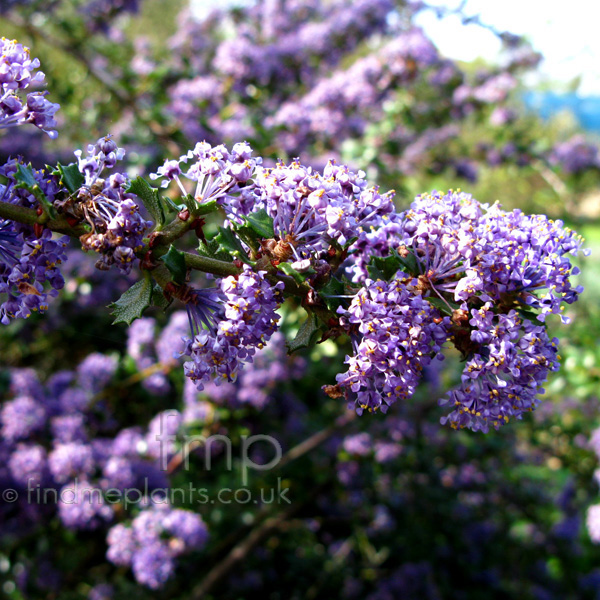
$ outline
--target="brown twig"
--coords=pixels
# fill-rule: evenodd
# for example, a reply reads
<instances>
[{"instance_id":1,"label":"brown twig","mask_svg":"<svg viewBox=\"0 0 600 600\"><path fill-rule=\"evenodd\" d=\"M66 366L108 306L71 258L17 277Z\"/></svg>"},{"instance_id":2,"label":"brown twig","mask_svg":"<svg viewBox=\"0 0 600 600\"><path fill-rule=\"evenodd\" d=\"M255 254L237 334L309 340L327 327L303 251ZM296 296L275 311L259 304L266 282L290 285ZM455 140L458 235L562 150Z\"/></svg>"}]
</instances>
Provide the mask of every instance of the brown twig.
<instances>
[{"instance_id":1,"label":"brown twig","mask_svg":"<svg viewBox=\"0 0 600 600\"><path fill-rule=\"evenodd\" d=\"M314 434L285 453L275 468L281 468L313 450L322 444L339 431L355 420L357 416L355 411L349 411L337 418L334 424Z\"/></svg>"},{"instance_id":2,"label":"brown twig","mask_svg":"<svg viewBox=\"0 0 600 600\"><path fill-rule=\"evenodd\" d=\"M193 600L201 600L241 561L266 537L275 530L280 528L294 515L298 512L312 500L324 489L326 483L316 487L309 496L302 502L291 506L277 515L265 519L228 553L226 557L211 569L203 580L192 591L189 597Z\"/></svg>"}]
</instances>

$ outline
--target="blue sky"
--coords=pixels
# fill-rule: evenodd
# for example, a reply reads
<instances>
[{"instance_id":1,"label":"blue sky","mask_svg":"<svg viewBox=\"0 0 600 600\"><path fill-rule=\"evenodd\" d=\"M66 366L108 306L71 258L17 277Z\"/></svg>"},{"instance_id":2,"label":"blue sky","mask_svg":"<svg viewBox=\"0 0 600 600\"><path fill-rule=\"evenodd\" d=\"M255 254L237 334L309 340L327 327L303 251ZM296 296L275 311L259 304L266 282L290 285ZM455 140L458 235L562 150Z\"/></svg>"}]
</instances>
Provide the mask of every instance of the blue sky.
<instances>
[{"instance_id":1,"label":"blue sky","mask_svg":"<svg viewBox=\"0 0 600 600\"><path fill-rule=\"evenodd\" d=\"M540 69L544 77L566 83L578 75L582 76L580 91L584 95L600 95L600 4L593 0L467 0L465 14L469 15L478 14L483 22L492 24L498 29L527 36L536 50L543 54L544 60ZM444 55L461 60L471 60L479 56L492 60L498 55L499 43L494 35L475 25L464 26L456 16L439 20L429 11L420 15L418 21ZM429 0L430 4L450 6L458 6L458 0Z\"/></svg>"}]
</instances>

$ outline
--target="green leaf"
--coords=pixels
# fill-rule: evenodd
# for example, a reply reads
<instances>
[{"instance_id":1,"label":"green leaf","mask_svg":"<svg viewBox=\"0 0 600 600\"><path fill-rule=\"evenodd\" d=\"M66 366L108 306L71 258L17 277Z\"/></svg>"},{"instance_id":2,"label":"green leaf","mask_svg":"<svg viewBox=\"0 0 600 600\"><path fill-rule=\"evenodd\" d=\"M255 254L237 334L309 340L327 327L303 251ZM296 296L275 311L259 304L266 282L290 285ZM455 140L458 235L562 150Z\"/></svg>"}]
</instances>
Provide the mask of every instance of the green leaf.
<instances>
[{"instance_id":1,"label":"green leaf","mask_svg":"<svg viewBox=\"0 0 600 600\"><path fill-rule=\"evenodd\" d=\"M19 163L17 167L17 171L15 174L15 180L31 191L38 185L33 173L32 166L30 165L24 165Z\"/></svg>"},{"instance_id":2,"label":"green leaf","mask_svg":"<svg viewBox=\"0 0 600 600\"><path fill-rule=\"evenodd\" d=\"M111 314L115 317L113 324L122 322L129 325L136 319L141 317L144 310L150 305L152 297L152 282L151 277L147 276L136 283L121 296L115 303L111 304L113 311Z\"/></svg>"},{"instance_id":3,"label":"green leaf","mask_svg":"<svg viewBox=\"0 0 600 600\"><path fill-rule=\"evenodd\" d=\"M436 308L443 314L450 316L452 316L453 311L458 309L461 307L458 303L448 300L445 301L438 297L431 296L426 298L429 303Z\"/></svg>"},{"instance_id":4,"label":"green leaf","mask_svg":"<svg viewBox=\"0 0 600 600\"><path fill-rule=\"evenodd\" d=\"M218 203L216 200L212 200L199 204L193 199L192 209L195 215L200 216L208 214L215 212L220 208Z\"/></svg>"},{"instance_id":5,"label":"green leaf","mask_svg":"<svg viewBox=\"0 0 600 600\"><path fill-rule=\"evenodd\" d=\"M143 178L138 176L135 180L131 181L130 185L126 192L134 194L139 197L155 222L159 228L163 226L165 222L165 215L163 201L157 189L151 187Z\"/></svg>"},{"instance_id":6,"label":"green leaf","mask_svg":"<svg viewBox=\"0 0 600 600\"><path fill-rule=\"evenodd\" d=\"M319 290L319 294L326 304L329 309L335 312L340 305L344 302L344 299L336 296L344 295L346 290L343 282L333 277L332 277L326 285Z\"/></svg>"},{"instance_id":7,"label":"green leaf","mask_svg":"<svg viewBox=\"0 0 600 600\"><path fill-rule=\"evenodd\" d=\"M75 194L83 185L85 181L84 175L80 172L77 163L72 163L67 166L58 163L57 167L63 184L71 194Z\"/></svg>"},{"instance_id":8,"label":"green leaf","mask_svg":"<svg viewBox=\"0 0 600 600\"><path fill-rule=\"evenodd\" d=\"M290 263L280 263L278 266L279 270L285 274L291 277L299 284L303 284L309 276L315 273L314 269L311 268L301 273L292 267Z\"/></svg>"},{"instance_id":9,"label":"green leaf","mask_svg":"<svg viewBox=\"0 0 600 600\"><path fill-rule=\"evenodd\" d=\"M274 236L273 219L268 214L265 209L261 209L253 213L252 213L245 217L247 225L257 234L264 239L272 239Z\"/></svg>"},{"instance_id":10,"label":"green leaf","mask_svg":"<svg viewBox=\"0 0 600 600\"><path fill-rule=\"evenodd\" d=\"M160 285L156 284L152 290L152 304L157 307L166 310L172 302L166 298Z\"/></svg>"},{"instance_id":11,"label":"green leaf","mask_svg":"<svg viewBox=\"0 0 600 600\"><path fill-rule=\"evenodd\" d=\"M214 239L210 239L206 244L200 239L199 244L197 250L198 254L205 257L217 259L217 260L230 261L231 257L229 253L219 250L219 244Z\"/></svg>"},{"instance_id":12,"label":"green leaf","mask_svg":"<svg viewBox=\"0 0 600 600\"><path fill-rule=\"evenodd\" d=\"M396 250L393 250L393 256L395 256L403 270L409 274L414 276L418 276L420 272L419 273L418 263L416 258L413 253L409 253L405 258L399 255Z\"/></svg>"},{"instance_id":13,"label":"green leaf","mask_svg":"<svg viewBox=\"0 0 600 600\"><path fill-rule=\"evenodd\" d=\"M389 256L384 258L380 257L373 257L372 263L368 268L369 274L374 277L388 281L396 274L400 267L399 257L395 256Z\"/></svg>"},{"instance_id":14,"label":"green leaf","mask_svg":"<svg viewBox=\"0 0 600 600\"><path fill-rule=\"evenodd\" d=\"M232 230L228 228L219 227L219 232L215 239L218 244L219 250L226 252L232 256L238 258L247 263L250 262L240 240Z\"/></svg>"},{"instance_id":15,"label":"green leaf","mask_svg":"<svg viewBox=\"0 0 600 600\"><path fill-rule=\"evenodd\" d=\"M309 313L305 322L301 326L295 338L291 341L286 343L288 350L288 355L301 349L314 346L317 342L320 335L320 329L317 318L313 313Z\"/></svg>"},{"instance_id":16,"label":"green leaf","mask_svg":"<svg viewBox=\"0 0 600 600\"><path fill-rule=\"evenodd\" d=\"M178 284L185 284L187 269L183 252L176 249L174 245L171 245L166 255L162 256L161 260L164 262L171 274L174 282Z\"/></svg>"}]
</instances>

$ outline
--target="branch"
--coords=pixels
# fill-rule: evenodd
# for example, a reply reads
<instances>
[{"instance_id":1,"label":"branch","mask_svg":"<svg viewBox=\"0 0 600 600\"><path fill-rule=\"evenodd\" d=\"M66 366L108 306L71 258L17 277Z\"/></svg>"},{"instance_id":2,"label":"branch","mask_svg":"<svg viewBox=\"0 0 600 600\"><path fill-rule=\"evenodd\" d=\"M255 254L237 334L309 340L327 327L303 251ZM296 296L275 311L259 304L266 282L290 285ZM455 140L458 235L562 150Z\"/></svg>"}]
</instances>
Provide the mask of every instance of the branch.
<instances>
[{"instance_id":1,"label":"branch","mask_svg":"<svg viewBox=\"0 0 600 600\"><path fill-rule=\"evenodd\" d=\"M232 263L227 262L186 252L183 252L186 264L190 268L198 270L215 275L223 277L240 274L241 270Z\"/></svg>"},{"instance_id":2,"label":"branch","mask_svg":"<svg viewBox=\"0 0 600 600\"><path fill-rule=\"evenodd\" d=\"M0 217L27 225L34 225L39 223L39 216L35 210L6 202L0 202Z\"/></svg>"},{"instance_id":3,"label":"branch","mask_svg":"<svg viewBox=\"0 0 600 600\"><path fill-rule=\"evenodd\" d=\"M46 214L38 215L36 210L6 202L0 201L0 218L2 218L18 222L23 224L32 226L36 224L42 224L52 231L65 234L74 237L78 237L88 232L83 225L72 227L63 216L48 220Z\"/></svg>"},{"instance_id":4,"label":"branch","mask_svg":"<svg viewBox=\"0 0 600 600\"><path fill-rule=\"evenodd\" d=\"M269 534L280 527L287 520L302 508L318 494L326 486L322 485L316 488L305 501L289 508L275 516L266 519L257 527L243 540L232 549L223 561L219 562L215 567L213 567L199 585L195 587L189 597L193 600L200 600L236 566L236 564L243 560L252 550L259 543Z\"/></svg>"},{"instance_id":5,"label":"branch","mask_svg":"<svg viewBox=\"0 0 600 600\"><path fill-rule=\"evenodd\" d=\"M291 449L283 455L276 468L280 468L308 453L316 448L356 419L358 414L353 410L345 413L336 420L334 424L316 433Z\"/></svg>"}]
</instances>

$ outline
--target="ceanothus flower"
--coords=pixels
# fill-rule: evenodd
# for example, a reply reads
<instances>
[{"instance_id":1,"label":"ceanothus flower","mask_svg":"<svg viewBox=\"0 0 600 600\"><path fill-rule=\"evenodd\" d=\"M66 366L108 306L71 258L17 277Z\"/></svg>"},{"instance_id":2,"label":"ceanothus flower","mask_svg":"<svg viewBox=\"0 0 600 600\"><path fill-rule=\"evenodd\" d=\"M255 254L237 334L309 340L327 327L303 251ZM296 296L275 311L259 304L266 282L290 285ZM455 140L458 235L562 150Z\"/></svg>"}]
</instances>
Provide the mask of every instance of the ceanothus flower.
<instances>
[{"instance_id":1,"label":"ceanothus flower","mask_svg":"<svg viewBox=\"0 0 600 600\"><path fill-rule=\"evenodd\" d=\"M336 376L337 386L325 386L326 393L334 397L342 395L355 404L358 413L362 414L363 410L387 412L389 406L399 399L406 399L412 395L422 374L422 370L440 350L447 337L450 321L448 317L444 317L421 295L415 292L417 281L405 273L399 272L391 282L366 280L364 287L355 295L348 309L340 308L341 322L348 324L354 353L345 360L349 370Z\"/></svg>"},{"instance_id":2,"label":"ceanothus flower","mask_svg":"<svg viewBox=\"0 0 600 600\"><path fill-rule=\"evenodd\" d=\"M41 71L37 71L40 65L39 59L31 59L29 48L24 47L15 40L9 40L3 37L0 41L0 129L18 126L23 124L30 123L47 133L53 139L57 137L55 114L59 108L58 104L51 103L46 98L46 92L30 91L24 98L22 92L31 86L41 85L46 77Z\"/></svg>"},{"instance_id":3,"label":"ceanothus flower","mask_svg":"<svg viewBox=\"0 0 600 600\"><path fill-rule=\"evenodd\" d=\"M519 210L503 211L498 204L482 205L469 195L450 191L446 194L435 192L417 197L408 210L370 231L359 228L358 238L351 248L353 262L347 270L354 281L363 285L348 309L340 307L340 322L352 339L354 354L346 359L350 370L337 376L337 386L325 386L326 391L334 397L343 395L357 402L358 410L384 408L398 397L405 398L412 394L422 368L440 351L445 342L451 342L462 354L466 362L461 385L439 403L452 411L441 422L485 432L534 409L548 373L558 368L557 339L550 339L543 324L548 314L559 314L563 322L569 322L563 314L564 304L574 303L584 288L572 284L571 276L579 273L568 257L581 251L582 239L561 223L540 215L525 215ZM411 272L398 274L389 282L368 279L372 256L396 260ZM407 349L398 345L398 329L412 325L411 307L421 305L424 337L413 339ZM398 277L403 278L402 291L391 299L390 292L397 292ZM441 325L432 337L430 332L434 325ZM427 339L432 342L431 350L427 350ZM410 315L408 319L401 314L402 309Z\"/></svg>"},{"instance_id":4,"label":"ceanothus flower","mask_svg":"<svg viewBox=\"0 0 600 600\"><path fill-rule=\"evenodd\" d=\"M235 144L230 151L223 145L211 146L207 141L197 143L195 147L177 160L167 160L156 172L149 175L151 179L164 178L160 187L167 187L171 181L175 181L184 197L189 193L183 183L180 176L197 183L192 193L194 199L200 204L215 200L227 209L230 201L252 177L256 168L261 162L261 158L252 157L252 150L249 144L245 142ZM192 161L186 173L182 171L181 164Z\"/></svg>"},{"instance_id":5,"label":"ceanothus flower","mask_svg":"<svg viewBox=\"0 0 600 600\"><path fill-rule=\"evenodd\" d=\"M81 236L80 240L84 249L99 253L101 257L96 264L97 269L107 270L114 264L125 274L129 273L136 255L143 247L143 238L146 231L152 226L151 222L143 219L139 211L139 207L135 200L135 195L127 192L129 185L129 178L123 173L113 173L105 179L99 178L105 169L112 170L125 155L124 149L118 147L110 135L88 145L86 157L81 150L74 151L78 161L78 168L85 178L85 182L79 191L77 197L77 212L67 203L60 207L78 220L82 220L81 211L83 211L84 218L91 227L91 231Z\"/></svg>"},{"instance_id":6,"label":"ceanothus flower","mask_svg":"<svg viewBox=\"0 0 600 600\"><path fill-rule=\"evenodd\" d=\"M587 513L586 519L586 523L589 535L591 539L594 543L600 543L600 504L596 504L589 507Z\"/></svg>"},{"instance_id":7,"label":"ceanothus flower","mask_svg":"<svg viewBox=\"0 0 600 600\"><path fill-rule=\"evenodd\" d=\"M175 509L168 505L151 505L136 516L129 527L121 523L112 527L107 536L107 559L119 566L131 566L134 576L138 582L151 589L160 589L173 574L175 569L175 559L185 553L201 549L208 542L208 532L205 524L198 514L182 509Z\"/></svg>"},{"instance_id":8,"label":"ceanothus flower","mask_svg":"<svg viewBox=\"0 0 600 600\"><path fill-rule=\"evenodd\" d=\"M133 556L132 565L132 570L137 582L151 589L160 589L173 574L175 569L175 565L173 557L168 548L165 544L157 540L138 549Z\"/></svg>"},{"instance_id":9,"label":"ceanothus flower","mask_svg":"<svg viewBox=\"0 0 600 600\"><path fill-rule=\"evenodd\" d=\"M62 487L58 496L58 514L64 526L69 529L90 531L94 530L111 521L114 515L112 506L106 503L100 489L86 480L74 480Z\"/></svg>"},{"instance_id":10,"label":"ceanothus flower","mask_svg":"<svg viewBox=\"0 0 600 600\"><path fill-rule=\"evenodd\" d=\"M251 364L245 366L234 383L225 382L217 384L211 381L206 384L203 391L203 395L210 398L211 402L235 407L244 406L251 406L258 410L262 410L277 397L282 384L301 377L305 370L305 360L297 355L288 356L286 347L284 335L279 331L274 334L266 345L257 351ZM185 421L204 420L212 413L212 405L198 400L198 395L195 388L188 389L184 389L184 401L187 407L184 416Z\"/></svg>"},{"instance_id":11,"label":"ceanothus flower","mask_svg":"<svg viewBox=\"0 0 600 600\"><path fill-rule=\"evenodd\" d=\"M41 445L28 443L29 444L18 444L9 459L8 466L13 479L21 485L28 488L43 484L47 477L47 456L46 451Z\"/></svg>"},{"instance_id":12,"label":"ceanothus flower","mask_svg":"<svg viewBox=\"0 0 600 600\"><path fill-rule=\"evenodd\" d=\"M507 314L494 314L491 303L486 303L481 309L471 309L471 341L475 343L475 349L471 351L462 374L460 387L450 392L447 398L440 400L440 405L452 407L452 412L441 420L443 424L447 422L454 428L466 428L488 432L490 425L497 429L512 418L520 419L523 413L534 410L539 401L537 395L544 392L542 385L550 371L558 369L557 353L558 339L550 340L544 327L521 317L513 309Z\"/></svg>"},{"instance_id":13,"label":"ceanothus flower","mask_svg":"<svg viewBox=\"0 0 600 600\"><path fill-rule=\"evenodd\" d=\"M186 306L193 338L187 338L183 354L193 359L184 364L185 375L191 378L200 390L211 375L215 375L217 380L234 381L239 367L243 362L252 362L256 349L262 348L276 330L279 317L276 311L283 299L281 293L284 285L281 281L273 285L269 282L264 271L254 272L248 265L244 265L242 273L219 280L217 290L195 290Z\"/></svg>"},{"instance_id":14,"label":"ceanothus flower","mask_svg":"<svg viewBox=\"0 0 600 600\"><path fill-rule=\"evenodd\" d=\"M64 285L64 280L58 266L66 260L65 248L69 238L65 236L55 239L50 230L25 225L0 218L0 323L7 324L14 318L27 318L34 312L43 312L47 309L50 298L56 297ZM0 167L0 175L6 177L6 184L0 184L0 201L30 208L38 208L39 202L29 191L15 187L17 183L15 176L20 163L13 159ZM31 170L32 174L43 193L51 201L60 188L55 180L43 171Z\"/></svg>"},{"instance_id":15,"label":"ceanothus flower","mask_svg":"<svg viewBox=\"0 0 600 600\"><path fill-rule=\"evenodd\" d=\"M113 377L118 367L118 361L116 357L102 354L97 352L89 355L77 366L77 382L81 388L92 393L97 393L104 389Z\"/></svg>"},{"instance_id":16,"label":"ceanothus flower","mask_svg":"<svg viewBox=\"0 0 600 600\"><path fill-rule=\"evenodd\" d=\"M344 247L348 245L360 227L369 228L377 224L394 210L392 193L380 194L377 188L368 188L362 171L355 173L331 160L325 168L322 174L302 165L297 159L287 165L280 162L273 168L257 168L254 186L247 190L236 205L232 207L232 220L263 208L273 220L274 238L263 248L270 258L283 262L293 259L293 265L302 270L312 262L314 266L323 261L333 246Z\"/></svg>"},{"instance_id":17,"label":"ceanothus flower","mask_svg":"<svg viewBox=\"0 0 600 600\"><path fill-rule=\"evenodd\" d=\"M92 475L95 467L95 463L91 446L87 444L79 442L71 442L67 443L58 443L50 453L48 459L48 463L50 471L54 478L59 483L64 483L78 476Z\"/></svg>"},{"instance_id":18,"label":"ceanothus flower","mask_svg":"<svg viewBox=\"0 0 600 600\"><path fill-rule=\"evenodd\" d=\"M45 426L47 419L47 414L43 405L35 399L30 396L19 396L4 403L0 412L0 421L2 425L1 433L3 438L10 441L25 440L33 433L40 431Z\"/></svg>"}]
</instances>

